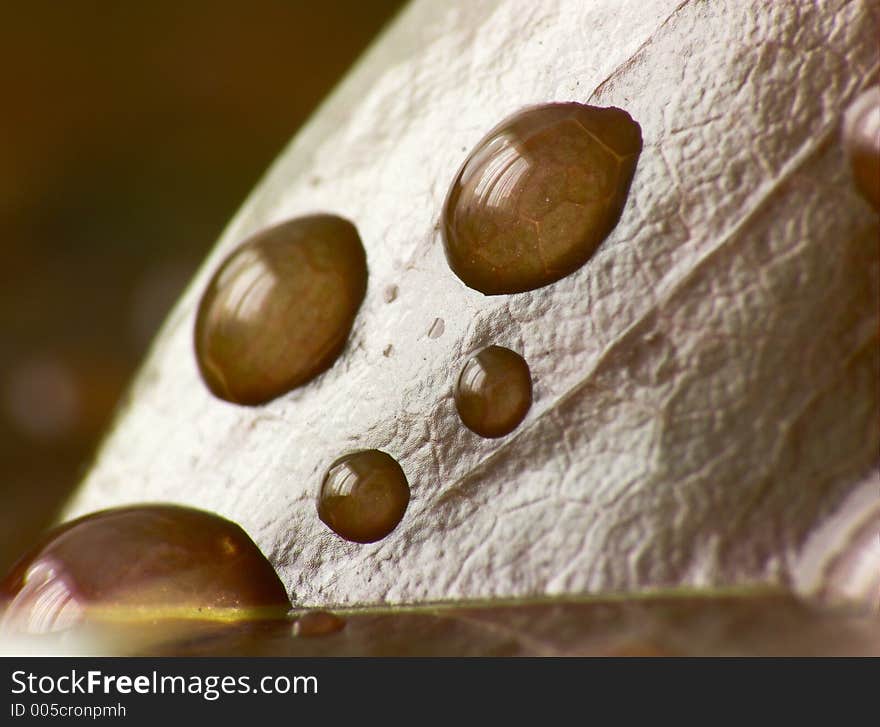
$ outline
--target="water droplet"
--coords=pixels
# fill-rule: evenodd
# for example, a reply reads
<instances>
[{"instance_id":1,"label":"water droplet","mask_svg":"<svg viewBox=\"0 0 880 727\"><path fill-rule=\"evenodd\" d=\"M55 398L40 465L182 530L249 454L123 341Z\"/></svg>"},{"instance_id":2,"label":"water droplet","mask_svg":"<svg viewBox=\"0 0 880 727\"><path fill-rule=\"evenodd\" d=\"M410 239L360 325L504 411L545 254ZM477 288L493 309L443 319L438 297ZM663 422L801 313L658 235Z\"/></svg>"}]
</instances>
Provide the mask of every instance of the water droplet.
<instances>
[{"instance_id":1,"label":"water droplet","mask_svg":"<svg viewBox=\"0 0 880 727\"><path fill-rule=\"evenodd\" d=\"M640 128L625 111L615 108L601 108L572 103L558 103L529 108L500 123L475 147L460 169L446 197L443 214L443 233L447 259L452 270L466 285L487 295L524 292L555 282L581 267L616 225L623 210L642 145Z\"/></svg>"},{"instance_id":2,"label":"water droplet","mask_svg":"<svg viewBox=\"0 0 880 727\"><path fill-rule=\"evenodd\" d=\"M293 635L299 637L308 637L323 636L339 632L344 628L346 623L344 619L332 613L325 611L311 611L298 616L293 626Z\"/></svg>"},{"instance_id":3,"label":"water droplet","mask_svg":"<svg viewBox=\"0 0 880 727\"><path fill-rule=\"evenodd\" d=\"M366 290L367 273L365 252L354 225L333 215L317 215L294 219L262 231L247 240L226 259L211 280L200 303L195 332L195 344L200 371L208 387L219 398L242 404L259 405L302 385L331 366L344 347Z\"/></svg>"},{"instance_id":4,"label":"water droplet","mask_svg":"<svg viewBox=\"0 0 880 727\"><path fill-rule=\"evenodd\" d=\"M510 433L522 422L532 403L532 385L529 367L520 355L509 349L498 346L490 346L479 351L467 361L462 370L455 389L455 400L457 409L463 423L471 430L482 437L491 438L500 437Z\"/></svg>"},{"instance_id":5,"label":"water droplet","mask_svg":"<svg viewBox=\"0 0 880 727\"><path fill-rule=\"evenodd\" d=\"M428 332L428 336L433 339L439 338L444 333L445 327L445 321L441 318L436 318L433 322Z\"/></svg>"},{"instance_id":6,"label":"water droplet","mask_svg":"<svg viewBox=\"0 0 880 727\"><path fill-rule=\"evenodd\" d=\"M398 291L398 287L395 285L391 285L386 287L383 293L383 298L386 303L390 303L397 299Z\"/></svg>"},{"instance_id":7,"label":"water droplet","mask_svg":"<svg viewBox=\"0 0 880 727\"><path fill-rule=\"evenodd\" d=\"M872 204L876 209L880 209L880 86L874 86L859 96L846 112L844 123L844 142L849 158L854 180L864 198Z\"/></svg>"},{"instance_id":8,"label":"water droplet","mask_svg":"<svg viewBox=\"0 0 880 727\"><path fill-rule=\"evenodd\" d=\"M63 630L87 622L152 621L159 619L237 619L281 616L291 607L285 590L271 565L240 527L211 513L170 505L147 505L120 508L98 512L60 526L47 534L41 542L18 562L0 584L0 602L8 604L0 622L0 632L46 633Z\"/></svg>"},{"instance_id":9,"label":"water droplet","mask_svg":"<svg viewBox=\"0 0 880 727\"><path fill-rule=\"evenodd\" d=\"M374 542L387 536L401 521L408 505L410 492L406 476L397 461L387 454L378 450L365 450L348 454L336 460L329 468L324 478L318 504L319 518L335 532L346 540L362 543Z\"/></svg>"}]
</instances>

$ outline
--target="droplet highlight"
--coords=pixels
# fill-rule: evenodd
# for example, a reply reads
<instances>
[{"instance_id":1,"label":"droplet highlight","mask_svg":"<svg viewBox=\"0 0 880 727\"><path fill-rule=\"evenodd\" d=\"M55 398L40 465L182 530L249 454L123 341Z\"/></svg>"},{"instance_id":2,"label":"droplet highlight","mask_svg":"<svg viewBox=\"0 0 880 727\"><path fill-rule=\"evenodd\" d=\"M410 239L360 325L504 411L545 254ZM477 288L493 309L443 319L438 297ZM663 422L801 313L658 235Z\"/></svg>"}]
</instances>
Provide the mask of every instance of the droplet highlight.
<instances>
[{"instance_id":1,"label":"droplet highlight","mask_svg":"<svg viewBox=\"0 0 880 727\"><path fill-rule=\"evenodd\" d=\"M410 488L406 477L398 462L391 456L379 450L365 450L347 454L335 461L329 468L323 480L318 502L318 515L327 526L344 539L354 542L365 543L375 542L387 536L402 520L410 499Z\"/></svg>"},{"instance_id":2,"label":"droplet highlight","mask_svg":"<svg viewBox=\"0 0 880 727\"><path fill-rule=\"evenodd\" d=\"M462 421L468 429L485 438L497 438L509 434L522 422L532 404L532 381L528 364L520 355L509 349L498 346L490 346L479 351L468 360L462 369L455 388L454 396L457 410Z\"/></svg>"},{"instance_id":3,"label":"droplet highlight","mask_svg":"<svg viewBox=\"0 0 880 727\"><path fill-rule=\"evenodd\" d=\"M292 630L293 635L297 637L313 637L324 636L336 633L344 629L346 623L344 619L332 613L320 610L307 612L297 617Z\"/></svg>"},{"instance_id":4,"label":"droplet highlight","mask_svg":"<svg viewBox=\"0 0 880 727\"><path fill-rule=\"evenodd\" d=\"M200 619L226 621L244 619L282 617L290 607L288 596L275 571L245 532L238 525L212 514L189 508L170 505L144 505L101 511L70 522L50 531L42 541L18 562L0 584L0 605L6 603L0 621L0 632L40 634L64 630L86 623Z\"/></svg>"},{"instance_id":5,"label":"droplet highlight","mask_svg":"<svg viewBox=\"0 0 880 727\"><path fill-rule=\"evenodd\" d=\"M224 261L209 283L199 306L195 330L195 346L200 373L210 391L224 400L245 405L260 405L304 384L330 367L344 348L366 291L367 271L365 251L354 225L334 215L316 215L291 220L259 232L247 240Z\"/></svg>"},{"instance_id":6,"label":"droplet highlight","mask_svg":"<svg viewBox=\"0 0 880 727\"><path fill-rule=\"evenodd\" d=\"M442 226L447 262L464 284L487 295L519 293L548 285L570 274L586 263L617 223L623 210L642 146L641 129L625 111L617 108L602 108L574 103L558 103L529 108L501 122L473 149L454 179L443 207Z\"/></svg>"}]
</instances>

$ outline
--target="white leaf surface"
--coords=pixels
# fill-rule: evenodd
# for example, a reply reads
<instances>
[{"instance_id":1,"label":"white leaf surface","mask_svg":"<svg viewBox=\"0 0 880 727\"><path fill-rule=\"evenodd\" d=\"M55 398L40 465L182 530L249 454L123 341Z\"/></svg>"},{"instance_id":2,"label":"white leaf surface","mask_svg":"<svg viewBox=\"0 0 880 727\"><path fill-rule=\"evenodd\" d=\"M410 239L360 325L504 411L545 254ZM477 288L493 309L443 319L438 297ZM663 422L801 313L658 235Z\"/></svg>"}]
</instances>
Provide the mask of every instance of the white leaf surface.
<instances>
[{"instance_id":1,"label":"white leaf surface","mask_svg":"<svg viewBox=\"0 0 880 727\"><path fill-rule=\"evenodd\" d=\"M837 133L846 107L878 74L878 2L697 2L592 0L447 2L416 0L382 37L286 151L230 225L160 334L126 405L66 516L129 502L172 501L213 510L240 523L269 556L298 604L346 604L640 590L672 585L784 584L832 598L874 599L880 587L880 482L870 468L878 460L878 219L852 185ZM445 262L437 220L448 185L467 152L497 121L531 103L573 101L622 107L641 124L645 143L622 221L583 269L550 287L519 295L486 297L461 285ZM244 408L215 399L198 378L192 342L195 306L210 274L245 235L287 217L317 211L337 213L355 222L367 249L370 283L347 349L335 365L312 383L260 408ZM340 453L359 448L381 448L399 459L412 485L412 501L402 524L385 540L368 546L343 542L317 519L316 498L324 470ZM453 382L468 352L491 343L521 351L534 372L535 404L517 432L501 440L482 440L460 425L452 399Z\"/></svg>"}]
</instances>

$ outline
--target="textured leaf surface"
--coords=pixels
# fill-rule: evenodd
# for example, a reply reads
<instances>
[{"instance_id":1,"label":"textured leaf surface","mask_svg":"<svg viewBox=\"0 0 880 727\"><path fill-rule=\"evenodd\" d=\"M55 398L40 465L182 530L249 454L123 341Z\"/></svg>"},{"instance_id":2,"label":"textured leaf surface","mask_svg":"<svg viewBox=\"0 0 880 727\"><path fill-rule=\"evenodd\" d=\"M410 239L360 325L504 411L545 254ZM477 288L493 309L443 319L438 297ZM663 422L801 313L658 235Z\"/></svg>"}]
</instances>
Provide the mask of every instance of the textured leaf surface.
<instances>
[{"instance_id":1,"label":"textured leaf surface","mask_svg":"<svg viewBox=\"0 0 880 727\"><path fill-rule=\"evenodd\" d=\"M158 338L126 408L67 514L148 499L178 502L210 509L241 524L276 565L296 604L364 604L636 591L673 584L707 588L746 583L789 584L803 592L876 601L880 583L878 432L878 217L855 192L837 135L846 105L878 77L877 2L775 3L569 0L454 3L420 0L407 10L291 145L230 226ZM447 186L468 150L498 121L528 104L570 100L625 109L641 124L645 145L621 222L587 266L551 287L519 295L487 298L463 286L446 266L437 223ZM195 305L212 271L245 235L294 214L329 211L355 221L367 250L370 284L346 351L332 368L307 386L260 408L244 408L216 400L199 380L191 344ZM378 448L397 457L412 484L412 500L402 524L386 540L367 546L342 542L317 519L315 502L324 470L340 453ZM518 431L503 440L482 440L459 424L452 399L453 382L467 354L490 343L522 351L534 374L534 405Z\"/></svg>"}]
</instances>

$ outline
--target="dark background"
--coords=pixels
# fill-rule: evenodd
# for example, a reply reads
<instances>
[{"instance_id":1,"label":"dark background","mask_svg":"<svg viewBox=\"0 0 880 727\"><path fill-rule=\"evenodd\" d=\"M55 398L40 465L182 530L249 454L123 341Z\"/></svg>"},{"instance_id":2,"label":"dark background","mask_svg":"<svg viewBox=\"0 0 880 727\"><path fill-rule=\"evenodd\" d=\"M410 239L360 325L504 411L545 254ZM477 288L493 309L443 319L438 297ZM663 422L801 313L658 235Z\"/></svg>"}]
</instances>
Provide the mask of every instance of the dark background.
<instances>
[{"instance_id":1,"label":"dark background","mask_svg":"<svg viewBox=\"0 0 880 727\"><path fill-rule=\"evenodd\" d=\"M98 2L0 1L0 334L0 575L54 518L65 497L80 479L117 402L170 306L247 193L300 125L402 3L398 0L302 0Z\"/></svg>"}]
</instances>

